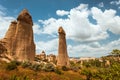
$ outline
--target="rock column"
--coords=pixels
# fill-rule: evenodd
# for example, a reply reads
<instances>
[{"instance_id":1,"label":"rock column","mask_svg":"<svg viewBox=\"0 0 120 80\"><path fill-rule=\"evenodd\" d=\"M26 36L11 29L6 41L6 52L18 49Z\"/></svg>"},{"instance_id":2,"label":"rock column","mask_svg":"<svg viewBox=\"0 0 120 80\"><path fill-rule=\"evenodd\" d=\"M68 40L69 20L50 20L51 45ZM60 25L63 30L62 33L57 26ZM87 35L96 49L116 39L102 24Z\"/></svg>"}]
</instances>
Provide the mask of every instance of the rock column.
<instances>
[{"instance_id":1,"label":"rock column","mask_svg":"<svg viewBox=\"0 0 120 80\"><path fill-rule=\"evenodd\" d=\"M14 40L13 40L15 44L13 45L13 49L11 50L13 50L16 57L19 61L21 61L25 60L23 61L28 60L34 60L35 54L35 46L33 38L33 31L32 27L33 25L32 18L29 13L25 8L19 15L17 19L17 24L16 31L14 36Z\"/></svg>"},{"instance_id":2,"label":"rock column","mask_svg":"<svg viewBox=\"0 0 120 80\"><path fill-rule=\"evenodd\" d=\"M33 31L32 27L33 25L32 18L28 11L29 10L24 9L19 15L17 19L17 21L15 21L11 22L11 24L7 32L6 33L5 37L1 40L0 41L2 45L4 45L7 50L7 54L14 58L15 59L19 61L24 61L28 60L33 61L35 56L35 46L33 36Z\"/></svg>"},{"instance_id":3,"label":"rock column","mask_svg":"<svg viewBox=\"0 0 120 80\"><path fill-rule=\"evenodd\" d=\"M66 38L66 34L62 27L59 27L58 31L59 35L59 42L58 53L57 62L57 66L69 66L69 58L67 52Z\"/></svg>"}]
</instances>

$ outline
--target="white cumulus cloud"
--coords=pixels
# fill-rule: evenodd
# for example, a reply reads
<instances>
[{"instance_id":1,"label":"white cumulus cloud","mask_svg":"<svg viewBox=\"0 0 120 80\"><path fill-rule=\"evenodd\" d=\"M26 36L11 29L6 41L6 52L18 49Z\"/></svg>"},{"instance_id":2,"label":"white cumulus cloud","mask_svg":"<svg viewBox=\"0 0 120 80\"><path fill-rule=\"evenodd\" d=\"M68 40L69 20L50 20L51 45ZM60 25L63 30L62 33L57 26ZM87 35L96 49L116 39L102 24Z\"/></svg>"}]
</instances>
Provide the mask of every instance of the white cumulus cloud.
<instances>
[{"instance_id":1,"label":"white cumulus cloud","mask_svg":"<svg viewBox=\"0 0 120 80\"><path fill-rule=\"evenodd\" d=\"M97 5L100 7L104 7L104 3L102 2Z\"/></svg>"},{"instance_id":2,"label":"white cumulus cloud","mask_svg":"<svg viewBox=\"0 0 120 80\"><path fill-rule=\"evenodd\" d=\"M39 53L44 50L47 54L54 53L55 54L59 53L57 52L58 46L58 39L54 39L50 40L45 42L46 41L40 41L36 42L36 52Z\"/></svg>"},{"instance_id":3,"label":"white cumulus cloud","mask_svg":"<svg viewBox=\"0 0 120 80\"><path fill-rule=\"evenodd\" d=\"M111 1L110 4L116 5L120 5L120 0L113 0L115 1Z\"/></svg>"},{"instance_id":4,"label":"white cumulus cloud","mask_svg":"<svg viewBox=\"0 0 120 80\"><path fill-rule=\"evenodd\" d=\"M51 18L47 19L49 20L39 20L40 23L43 24L44 29L43 29L42 33L44 33L52 35L56 33L57 33L58 28L59 26L63 26L64 30L65 29L67 37L67 39L71 39L77 41L94 41L98 40L105 39L109 36L106 31L103 31L101 26L99 25L92 24L88 18L90 15L91 17L91 11L88 9L88 5L86 4L80 4L79 6L70 10L68 16L67 14L68 18L64 19L60 18L59 19Z\"/></svg>"},{"instance_id":5,"label":"white cumulus cloud","mask_svg":"<svg viewBox=\"0 0 120 80\"><path fill-rule=\"evenodd\" d=\"M0 39L4 37L2 36L4 36L6 32L9 27L11 21L14 20L15 20L15 18L10 16L7 16L6 13L6 8L4 8L1 4L0 7Z\"/></svg>"},{"instance_id":6,"label":"white cumulus cloud","mask_svg":"<svg viewBox=\"0 0 120 80\"><path fill-rule=\"evenodd\" d=\"M93 15L93 17L97 22L98 25L101 26L102 30L107 31L108 30L116 34L120 34L120 16L118 16L116 15L116 11L112 9L106 10L104 12L101 10L95 7L93 7L91 11Z\"/></svg>"},{"instance_id":7,"label":"white cumulus cloud","mask_svg":"<svg viewBox=\"0 0 120 80\"><path fill-rule=\"evenodd\" d=\"M98 42L94 42L86 44L87 43L83 44L80 44L72 46L74 45L68 45L68 50L69 56L73 56L78 57L78 56L83 57L99 57L107 55L109 55L110 52L114 49L120 49L120 39L116 40L114 40L107 44L102 44L102 45Z\"/></svg>"},{"instance_id":8,"label":"white cumulus cloud","mask_svg":"<svg viewBox=\"0 0 120 80\"><path fill-rule=\"evenodd\" d=\"M35 35L36 34L39 35L42 31L41 27L38 23L34 23L33 27L33 31Z\"/></svg>"},{"instance_id":9,"label":"white cumulus cloud","mask_svg":"<svg viewBox=\"0 0 120 80\"><path fill-rule=\"evenodd\" d=\"M56 13L58 16L62 16L70 14L68 13L70 12L63 10L57 10Z\"/></svg>"}]
</instances>

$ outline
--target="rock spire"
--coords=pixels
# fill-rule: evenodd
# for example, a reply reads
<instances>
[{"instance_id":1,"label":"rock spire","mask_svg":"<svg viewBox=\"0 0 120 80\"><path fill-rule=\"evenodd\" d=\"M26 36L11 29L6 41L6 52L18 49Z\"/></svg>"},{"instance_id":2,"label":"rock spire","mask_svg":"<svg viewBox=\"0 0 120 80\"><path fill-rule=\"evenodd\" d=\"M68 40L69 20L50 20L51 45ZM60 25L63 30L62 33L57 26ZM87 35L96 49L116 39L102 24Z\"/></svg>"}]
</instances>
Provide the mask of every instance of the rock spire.
<instances>
[{"instance_id":1,"label":"rock spire","mask_svg":"<svg viewBox=\"0 0 120 80\"><path fill-rule=\"evenodd\" d=\"M59 42L58 53L57 62L57 66L69 66L69 58L67 53L67 49L66 38L66 34L62 27L59 27L58 31L59 35Z\"/></svg>"},{"instance_id":2,"label":"rock spire","mask_svg":"<svg viewBox=\"0 0 120 80\"><path fill-rule=\"evenodd\" d=\"M34 60L35 54L35 46L33 36L33 31L32 27L33 25L32 18L28 11L29 10L24 9L19 15L17 19L17 21L15 21L11 22L11 25L10 25L8 30L5 35L5 36L1 41L6 48L7 50L7 54L14 57L15 58L20 61L30 60Z\"/></svg>"}]
</instances>

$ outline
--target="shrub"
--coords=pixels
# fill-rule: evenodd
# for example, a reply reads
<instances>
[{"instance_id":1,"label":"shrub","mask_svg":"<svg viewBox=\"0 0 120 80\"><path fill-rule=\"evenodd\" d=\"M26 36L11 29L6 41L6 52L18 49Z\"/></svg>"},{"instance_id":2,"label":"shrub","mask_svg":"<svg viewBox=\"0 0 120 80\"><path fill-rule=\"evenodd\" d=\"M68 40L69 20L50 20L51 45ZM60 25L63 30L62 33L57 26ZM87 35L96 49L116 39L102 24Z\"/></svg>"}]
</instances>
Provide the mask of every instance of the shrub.
<instances>
[{"instance_id":1,"label":"shrub","mask_svg":"<svg viewBox=\"0 0 120 80\"><path fill-rule=\"evenodd\" d=\"M34 64L30 66L30 70L31 69L35 71L41 70L40 69L40 65L38 64Z\"/></svg>"},{"instance_id":2,"label":"shrub","mask_svg":"<svg viewBox=\"0 0 120 80\"><path fill-rule=\"evenodd\" d=\"M98 69L98 71L99 72L95 73L97 79L98 78L102 80L119 80L120 76L120 66L119 62L113 62L115 63L111 64L111 66L107 68L102 68Z\"/></svg>"},{"instance_id":3,"label":"shrub","mask_svg":"<svg viewBox=\"0 0 120 80\"><path fill-rule=\"evenodd\" d=\"M48 63L44 65L42 69L43 70L49 72L54 71L55 68L53 64Z\"/></svg>"},{"instance_id":4,"label":"shrub","mask_svg":"<svg viewBox=\"0 0 120 80\"><path fill-rule=\"evenodd\" d=\"M81 72L82 75L86 75L86 80L92 80L93 74L93 72L91 70L87 69L83 69Z\"/></svg>"},{"instance_id":5,"label":"shrub","mask_svg":"<svg viewBox=\"0 0 120 80\"><path fill-rule=\"evenodd\" d=\"M55 73L61 75L62 73L57 67L54 71Z\"/></svg>"},{"instance_id":6,"label":"shrub","mask_svg":"<svg viewBox=\"0 0 120 80\"><path fill-rule=\"evenodd\" d=\"M16 69L18 64L17 63L16 61L11 61L11 62L6 64L6 70L12 70Z\"/></svg>"},{"instance_id":7,"label":"shrub","mask_svg":"<svg viewBox=\"0 0 120 80\"><path fill-rule=\"evenodd\" d=\"M28 68L27 67L31 66L31 63L27 61L28 62L24 62L20 65L24 68Z\"/></svg>"},{"instance_id":8,"label":"shrub","mask_svg":"<svg viewBox=\"0 0 120 80\"><path fill-rule=\"evenodd\" d=\"M75 66L75 63L72 61L70 61L70 65L71 67Z\"/></svg>"},{"instance_id":9,"label":"shrub","mask_svg":"<svg viewBox=\"0 0 120 80\"><path fill-rule=\"evenodd\" d=\"M70 69L73 70L75 72L77 72L79 69L80 68L75 66Z\"/></svg>"},{"instance_id":10,"label":"shrub","mask_svg":"<svg viewBox=\"0 0 120 80\"><path fill-rule=\"evenodd\" d=\"M64 71L68 71L69 70L66 66L62 66L62 70Z\"/></svg>"}]
</instances>

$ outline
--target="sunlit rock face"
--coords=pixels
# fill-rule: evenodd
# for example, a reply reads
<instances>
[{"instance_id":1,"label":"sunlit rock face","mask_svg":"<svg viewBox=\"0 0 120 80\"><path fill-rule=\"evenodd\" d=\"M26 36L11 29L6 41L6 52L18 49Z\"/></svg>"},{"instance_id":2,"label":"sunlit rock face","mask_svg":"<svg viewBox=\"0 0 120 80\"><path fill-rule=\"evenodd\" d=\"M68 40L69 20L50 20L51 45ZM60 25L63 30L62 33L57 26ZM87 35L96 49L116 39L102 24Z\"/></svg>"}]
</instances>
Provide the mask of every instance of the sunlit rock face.
<instances>
[{"instance_id":1,"label":"sunlit rock face","mask_svg":"<svg viewBox=\"0 0 120 80\"><path fill-rule=\"evenodd\" d=\"M59 27L58 31L59 35L59 40L58 53L57 62L57 66L69 66L69 58L67 53L67 49L66 38L66 34L62 27Z\"/></svg>"},{"instance_id":2,"label":"sunlit rock face","mask_svg":"<svg viewBox=\"0 0 120 80\"><path fill-rule=\"evenodd\" d=\"M9 27L8 31L7 31L5 36L1 41L6 48L7 50L7 54L14 57L17 60L21 61L32 60L30 61L34 60L35 54L35 46L33 36L33 31L32 27L33 25L32 18L28 11L29 10L24 9L19 15L17 19L17 21L15 21L11 22L11 25Z\"/></svg>"}]
</instances>

